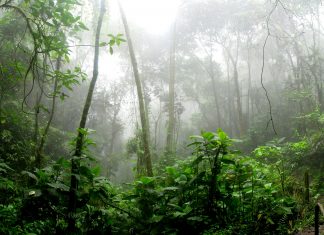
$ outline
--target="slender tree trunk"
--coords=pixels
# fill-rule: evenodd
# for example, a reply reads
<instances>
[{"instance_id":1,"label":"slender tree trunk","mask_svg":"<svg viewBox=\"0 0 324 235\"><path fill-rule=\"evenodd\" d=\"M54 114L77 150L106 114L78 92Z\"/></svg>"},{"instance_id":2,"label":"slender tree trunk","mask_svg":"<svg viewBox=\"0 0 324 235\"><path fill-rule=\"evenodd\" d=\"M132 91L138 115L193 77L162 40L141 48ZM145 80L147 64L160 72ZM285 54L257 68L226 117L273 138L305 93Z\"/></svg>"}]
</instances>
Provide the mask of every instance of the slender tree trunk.
<instances>
[{"instance_id":1,"label":"slender tree trunk","mask_svg":"<svg viewBox=\"0 0 324 235\"><path fill-rule=\"evenodd\" d=\"M322 65L322 61L318 53L318 57L319 63L318 68L319 72L319 76L316 86L318 96L319 104L320 111L324 111L324 105L323 88L323 84ZM317 45L319 52L321 48L321 34L322 34L321 30L320 9L320 5L317 5L317 27L318 25L317 31L318 35L317 33L318 39L317 37L318 45Z\"/></svg>"},{"instance_id":2,"label":"slender tree trunk","mask_svg":"<svg viewBox=\"0 0 324 235\"><path fill-rule=\"evenodd\" d=\"M156 120L155 119L154 130L154 149L157 150L158 138L158 132L161 116L162 118L162 112L160 111L158 116ZM161 111L161 108L160 109Z\"/></svg>"},{"instance_id":3,"label":"slender tree trunk","mask_svg":"<svg viewBox=\"0 0 324 235\"><path fill-rule=\"evenodd\" d=\"M295 50L296 56L297 62L296 60L296 65L294 65L293 59L291 54L290 54L288 50L287 53L293 73L295 81L297 91L300 93L302 92L303 84L303 74L301 60L298 47L295 44ZM305 120L302 119L298 125L298 130L300 133L305 134L306 132L306 125ZM300 116L306 114L304 113L303 100L299 99L297 101L298 108L299 106L299 114Z\"/></svg>"},{"instance_id":4,"label":"slender tree trunk","mask_svg":"<svg viewBox=\"0 0 324 235\"><path fill-rule=\"evenodd\" d=\"M150 128L149 113L149 94L145 91L145 87L143 90L144 98L145 115L146 121L147 133L147 137L149 145L150 147L151 145L151 132ZM143 81L141 81L142 87L144 87Z\"/></svg>"},{"instance_id":5,"label":"slender tree trunk","mask_svg":"<svg viewBox=\"0 0 324 235\"><path fill-rule=\"evenodd\" d=\"M232 56L228 50L228 54L233 66L233 74L234 84L236 99L236 103L238 116L239 122L239 136L245 135L244 134L245 130L244 119L242 109L242 104L241 99L239 82L238 77L237 62Z\"/></svg>"},{"instance_id":6,"label":"slender tree trunk","mask_svg":"<svg viewBox=\"0 0 324 235\"><path fill-rule=\"evenodd\" d=\"M0 91L0 116L1 118L2 110L3 96L3 91ZM0 90L4 90L1 88L0 86ZM0 125L1 127L1 123L0 121Z\"/></svg>"},{"instance_id":7,"label":"slender tree trunk","mask_svg":"<svg viewBox=\"0 0 324 235\"><path fill-rule=\"evenodd\" d=\"M228 120L229 131L231 135L234 135L234 129L235 121L233 117L233 111L234 113L233 104L233 98L232 96L230 86L231 88L231 82L229 68L229 58L227 58L226 61L227 80L227 91L228 99L227 106Z\"/></svg>"},{"instance_id":8,"label":"slender tree trunk","mask_svg":"<svg viewBox=\"0 0 324 235\"><path fill-rule=\"evenodd\" d=\"M116 112L114 113L112 122L111 127L112 127L111 130L112 130L111 139L108 151L108 156L110 157L112 154L114 150L114 145L116 136L118 132L118 129L116 129L117 116L118 112L114 111Z\"/></svg>"},{"instance_id":9,"label":"slender tree trunk","mask_svg":"<svg viewBox=\"0 0 324 235\"><path fill-rule=\"evenodd\" d=\"M34 136L33 140L35 145L34 152L35 150L35 158L36 162L35 163L35 167L37 164L37 148L39 141L39 122L40 104L42 96L42 90L40 95L38 95L38 91L36 95L35 109L34 107L35 112L34 129Z\"/></svg>"},{"instance_id":10,"label":"slender tree trunk","mask_svg":"<svg viewBox=\"0 0 324 235\"><path fill-rule=\"evenodd\" d=\"M217 90L215 74L214 70L213 57L213 48L211 44L210 51L210 76L212 84L213 93L215 105L217 118L217 123L218 127L216 128L221 128L222 126L222 119L219 105L218 94Z\"/></svg>"},{"instance_id":11,"label":"slender tree trunk","mask_svg":"<svg viewBox=\"0 0 324 235\"><path fill-rule=\"evenodd\" d=\"M144 148L144 157L146 168L146 174L149 176L153 176L152 164L151 160L151 156L148 136L149 138L148 129L148 122L146 114L145 105L144 101L142 85L140 79L137 63L130 34L126 17L122 7L119 1L118 2L120 11L125 31L127 41L131 60L136 85L139 104L141 122L142 130L142 136Z\"/></svg>"},{"instance_id":12,"label":"slender tree trunk","mask_svg":"<svg viewBox=\"0 0 324 235\"><path fill-rule=\"evenodd\" d=\"M180 115L176 115L176 120L177 120L176 122L177 124L175 128L175 140L174 142L175 146L178 146L179 135L181 127L181 120Z\"/></svg>"},{"instance_id":13,"label":"slender tree trunk","mask_svg":"<svg viewBox=\"0 0 324 235\"><path fill-rule=\"evenodd\" d=\"M105 0L101 0L100 7L100 12L97 25L95 39L95 48L93 70L93 76L89 87L88 92L84 106L79 127L75 150L74 157L71 162L71 179L69 199L69 204L68 208L69 212L68 225L68 231L70 235L76 233L75 220L75 214L77 206L77 194L76 196L78 185L78 180L76 176L78 173L80 161L79 158L81 157L83 144L83 137L84 139L83 132L79 130L85 128L88 114L91 103L94 90L96 82L98 77L99 49L99 42L101 29L104 15L106 10L105 7Z\"/></svg>"},{"instance_id":14,"label":"slender tree trunk","mask_svg":"<svg viewBox=\"0 0 324 235\"><path fill-rule=\"evenodd\" d=\"M251 122L250 119L251 117L250 112L251 114L250 109L251 92L252 83L251 70L250 52L250 49L248 46L248 56L247 60L248 74L248 85L247 102L247 122L246 120L247 130L249 127Z\"/></svg>"},{"instance_id":15,"label":"slender tree trunk","mask_svg":"<svg viewBox=\"0 0 324 235\"><path fill-rule=\"evenodd\" d=\"M1 85L0 86L0 116L1 118L2 111L3 97L4 97L3 92L4 94L4 87ZM2 84L3 76L2 65L0 65L0 85L1 83ZM0 122L0 127L1 125L1 120Z\"/></svg>"},{"instance_id":16,"label":"slender tree trunk","mask_svg":"<svg viewBox=\"0 0 324 235\"><path fill-rule=\"evenodd\" d=\"M39 141L39 118L41 103L43 95L43 88L41 86L40 91L40 94L36 93L35 110L35 114L34 133L34 142L35 146L34 150L35 158L35 167L38 168L40 167L40 160L38 156L38 151ZM33 76L37 77L36 76L36 73L35 75L33 71ZM42 86L44 85L42 84L39 85ZM35 78L38 79L40 78Z\"/></svg>"},{"instance_id":17,"label":"slender tree trunk","mask_svg":"<svg viewBox=\"0 0 324 235\"><path fill-rule=\"evenodd\" d=\"M216 192L217 180L217 175L218 175L220 171L219 160L218 160L221 149L221 147L217 147L219 148L216 150L211 171L211 176L209 184L208 201L208 208L210 212L214 212L214 196Z\"/></svg>"},{"instance_id":18,"label":"slender tree trunk","mask_svg":"<svg viewBox=\"0 0 324 235\"><path fill-rule=\"evenodd\" d=\"M56 99L57 96L56 91L57 93L58 80L56 76L54 83L53 91L53 95L51 107L51 112L46 126L39 142L39 144L36 155L35 164L37 168L40 168L42 166L42 162L43 152L44 147L48 133L49 129L53 119L55 111ZM56 62L56 71L59 71L61 66L61 57L59 57Z\"/></svg>"},{"instance_id":19,"label":"slender tree trunk","mask_svg":"<svg viewBox=\"0 0 324 235\"><path fill-rule=\"evenodd\" d=\"M209 54L207 50L206 49L206 54L208 54L210 59L209 65L207 66L205 66L203 62L195 55L194 56L194 57L201 66L207 73L209 77L211 80L213 96L215 104L216 114L216 123L217 127L221 127L224 124L222 119L218 97L216 80L215 76L213 60L213 48L211 44L210 50Z\"/></svg>"},{"instance_id":20,"label":"slender tree trunk","mask_svg":"<svg viewBox=\"0 0 324 235\"><path fill-rule=\"evenodd\" d=\"M176 21L173 26L173 30L171 43L170 58L170 67L169 88L169 94L168 113L169 117L168 124L167 132L166 149L166 153L167 155L171 155L175 152L174 145L175 123L175 64L176 42Z\"/></svg>"},{"instance_id":21,"label":"slender tree trunk","mask_svg":"<svg viewBox=\"0 0 324 235\"><path fill-rule=\"evenodd\" d=\"M194 98L194 99L197 103L201 114L202 114L202 116L206 122L207 126L206 125L205 129L209 129L213 127L213 124L211 120L210 122L210 120L206 114L206 109L205 109L203 104L201 102L197 94L196 95Z\"/></svg>"}]
</instances>

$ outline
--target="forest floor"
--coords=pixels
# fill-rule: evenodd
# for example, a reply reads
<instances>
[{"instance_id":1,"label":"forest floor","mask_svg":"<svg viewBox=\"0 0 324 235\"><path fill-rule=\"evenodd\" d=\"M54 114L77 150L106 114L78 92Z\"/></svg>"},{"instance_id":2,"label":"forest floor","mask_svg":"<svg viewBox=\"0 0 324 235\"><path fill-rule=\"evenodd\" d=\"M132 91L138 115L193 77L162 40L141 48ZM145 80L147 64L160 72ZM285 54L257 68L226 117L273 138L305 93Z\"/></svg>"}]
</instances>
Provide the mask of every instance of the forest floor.
<instances>
[{"instance_id":1,"label":"forest floor","mask_svg":"<svg viewBox=\"0 0 324 235\"><path fill-rule=\"evenodd\" d=\"M309 228L296 234L297 235L311 235L315 234L315 229L316 228L313 227ZM321 224L319 229L319 233L320 235L324 235L324 224ZM318 200L318 202L322 204L323 206L324 202L324 196L321 196Z\"/></svg>"},{"instance_id":2,"label":"forest floor","mask_svg":"<svg viewBox=\"0 0 324 235\"><path fill-rule=\"evenodd\" d=\"M315 233L315 228L313 227L311 228L310 228L301 232L300 232L295 235L314 235ZM321 225L319 230L320 234L320 235L324 235L324 225Z\"/></svg>"}]
</instances>

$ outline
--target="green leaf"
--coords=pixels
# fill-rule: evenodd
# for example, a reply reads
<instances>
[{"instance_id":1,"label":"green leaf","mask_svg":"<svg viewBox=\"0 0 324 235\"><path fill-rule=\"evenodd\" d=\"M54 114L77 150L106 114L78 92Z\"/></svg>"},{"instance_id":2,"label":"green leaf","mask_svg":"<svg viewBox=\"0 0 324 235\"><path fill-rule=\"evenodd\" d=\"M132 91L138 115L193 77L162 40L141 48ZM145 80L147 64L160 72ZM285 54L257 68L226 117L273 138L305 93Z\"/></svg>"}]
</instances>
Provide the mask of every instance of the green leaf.
<instances>
[{"instance_id":1,"label":"green leaf","mask_svg":"<svg viewBox=\"0 0 324 235\"><path fill-rule=\"evenodd\" d=\"M69 187L67 185L60 183L47 183L47 185L53 188L62 190L63 191L67 192L69 191Z\"/></svg>"},{"instance_id":2,"label":"green leaf","mask_svg":"<svg viewBox=\"0 0 324 235\"><path fill-rule=\"evenodd\" d=\"M173 167L168 167L170 166L166 167L166 171L169 175L173 175L177 174L177 170Z\"/></svg>"},{"instance_id":3,"label":"green leaf","mask_svg":"<svg viewBox=\"0 0 324 235\"><path fill-rule=\"evenodd\" d=\"M94 176L89 167L85 166L81 166L79 169L80 175L85 176L88 180L92 181L94 177Z\"/></svg>"},{"instance_id":4,"label":"green leaf","mask_svg":"<svg viewBox=\"0 0 324 235\"><path fill-rule=\"evenodd\" d=\"M109 44L105 42L102 42L98 45L101 47L107 46Z\"/></svg>"},{"instance_id":5,"label":"green leaf","mask_svg":"<svg viewBox=\"0 0 324 235\"><path fill-rule=\"evenodd\" d=\"M174 215L173 216L177 218L177 217L181 217L187 214L183 213L184 212L176 212L172 214Z\"/></svg>"},{"instance_id":6,"label":"green leaf","mask_svg":"<svg viewBox=\"0 0 324 235\"><path fill-rule=\"evenodd\" d=\"M80 22L78 22L78 26L82 29L85 30L89 30L84 23Z\"/></svg>"},{"instance_id":7,"label":"green leaf","mask_svg":"<svg viewBox=\"0 0 324 235\"><path fill-rule=\"evenodd\" d=\"M264 185L265 189L270 189L272 185L272 183L268 183Z\"/></svg>"},{"instance_id":8,"label":"green leaf","mask_svg":"<svg viewBox=\"0 0 324 235\"><path fill-rule=\"evenodd\" d=\"M13 169L8 166L8 165L4 163L0 163L0 170L1 168L13 171Z\"/></svg>"},{"instance_id":9,"label":"green leaf","mask_svg":"<svg viewBox=\"0 0 324 235\"><path fill-rule=\"evenodd\" d=\"M199 163L203 161L204 156L201 155L199 156L192 162L192 166L198 165Z\"/></svg>"},{"instance_id":10,"label":"green leaf","mask_svg":"<svg viewBox=\"0 0 324 235\"><path fill-rule=\"evenodd\" d=\"M187 179L186 175L182 174L177 178L176 177L175 182L180 183L178 184L183 184L187 182Z\"/></svg>"},{"instance_id":11,"label":"green leaf","mask_svg":"<svg viewBox=\"0 0 324 235\"><path fill-rule=\"evenodd\" d=\"M176 191L180 189L177 187L166 187L162 189L164 190L162 191Z\"/></svg>"},{"instance_id":12,"label":"green leaf","mask_svg":"<svg viewBox=\"0 0 324 235\"><path fill-rule=\"evenodd\" d=\"M235 165L235 161L230 159L224 158L222 158L221 161L222 162L226 164L230 164Z\"/></svg>"},{"instance_id":13,"label":"green leaf","mask_svg":"<svg viewBox=\"0 0 324 235\"><path fill-rule=\"evenodd\" d=\"M123 198L125 200L131 200L136 199L140 197L139 195L128 195Z\"/></svg>"},{"instance_id":14,"label":"green leaf","mask_svg":"<svg viewBox=\"0 0 324 235\"><path fill-rule=\"evenodd\" d=\"M112 38L109 42L109 44L111 47L115 45L116 41L115 38Z\"/></svg>"},{"instance_id":15,"label":"green leaf","mask_svg":"<svg viewBox=\"0 0 324 235\"><path fill-rule=\"evenodd\" d=\"M100 172L100 167L98 166L93 168L92 169L92 173L93 175L98 176Z\"/></svg>"},{"instance_id":16,"label":"green leaf","mask_svg":"<svg viewBox=\"0 0 324 235\"><path fill-rule=\"evenodd\" d=\"M188 138L192 139L203 139L203 137L199 135L193 135Z\"/></svg>"},{"instance_id":17,"label":"green leaf","mask_svg":"<svg viewBox=\"0 0 324 235\"><path fill-rule=\"evenodd\" d=\"M78 128L78 132L79 132L83 135L87 135L88 134L88 130L85 128Z\"/></svg>"},{"instance_id":18,"label":"green leaf","mask_svg":"<svg viewBox=\"0 0 324 235\"><path fill-rule=\"evenodd\" d=\"M189 147L195 145L199 145L203 143L204 142L198 141L194 141L196 142L193 142L187 145L187 147Z\"/></svg>"},{"instance_id":19,"label":"green leaf","mask_svg":"<svg viewBox=\"0 0 324 235\"><path fill-rule=\"evenodd\" d=\"M136 182L140 182L145 185L149 184L154 181L154 178L152 177L141 177L139 181Z\"/></svg>"},{"instance_id":20,"label":"green leaf","mask_svg":"<svg viewBox=\"0 0 324 235\"><path fill-rule=\"evenodd\" d=\"M203 138L209 141L211 141L215 136L215 134L211 132L203 132L202 135Z\"/></svg>"},{"instance_id":21,"label":"green leaf","mask_svg":"<svg viewBox=\"0 0 324 235\"><path fill-rule=\"evenodd\" d=\"M187 214L191 212L192 210L192 209L188 204L183 211L183 212Z\"/></svg>"},{"instance_id":22,"label":"green leaf","mask_svg":"<svg viewBox=\"0 0 324 235\"><path fill-rule=\"evenodd\" d=\"M219 138L222 140L224 140L228 139L228 137L226 133L220 129L218 129L217 133Z\"/></svg>"},{"instance_id":23,"label":"green leaf","mask_svg":"<svg viewBox=\"0 0 324 235\"><path fill-rule=\"evenodd\" d=\"M28 175L29 177L33 179L34 179L37 183L39 179L38 178L36 175L28 171L23 171L20 173Z\"/></svg>"},{"instance_id":24,"label":"green leaf","mask_svg":"<svg viewBox=\"0 0 324 235\"><path fill-rule=\"evenodd\" d=\"M66 62L69 63L70 61L69 57L66 53L64 56Z\"/></svg>"},{"instance_id":25,"label":"green leaf","mask_svg":"<svg viewBox=\"0 0 324 235\"><path fill-rule=\"evenodd\" d=\"M160 216L154 215L151 220L153 220L151 221L157 223L160 222L164 217L165 216Z\"/></svg>"},{"instance_id":26,"label":"green leaf","mask_svg":"<svg viewBox=\"0 0 324 235\"><path fill-rule=\"evenodd\" d=\"M292 214L292 209L290 207L286 207L282 206L281 208L288 214Z\"/></svg>"},{"instance_id":27,"label":"green leaf","mask_svg":"<svg viewBox=\"0 0 324 235\"><path fill-rule=\"evenodd\" d=\"M193 221L200 221L200 222L204 220L204 218L199 216L191 216L193 217L189 217L186 219Z\"/></svg>"}]
</instances>

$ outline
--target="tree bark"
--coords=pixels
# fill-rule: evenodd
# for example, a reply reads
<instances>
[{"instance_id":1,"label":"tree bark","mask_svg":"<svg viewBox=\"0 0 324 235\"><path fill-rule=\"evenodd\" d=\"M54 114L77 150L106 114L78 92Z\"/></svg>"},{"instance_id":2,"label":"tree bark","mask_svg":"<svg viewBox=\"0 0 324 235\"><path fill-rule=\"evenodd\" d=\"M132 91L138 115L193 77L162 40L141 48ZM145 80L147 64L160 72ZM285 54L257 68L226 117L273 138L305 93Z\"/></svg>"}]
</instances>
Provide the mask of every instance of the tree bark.
<instances>
[{"instance_id":1,"label":"tree bark","mask_svg":"<svg viewBox=\"0 0 324 235\"><path fill-rule=\"evenodd\" d=\"M119 129L116 129L117 120L117 116L119 112L119 107L118 110L114 110L114 113L111 125L111 131L112 131L111 135L111 139L108 151L108 156L111 157L113 153L114 149L115 140L118 132L119 132Z\"/></svg>"},{"instance_id":2,"label":"tree bark","mask_svg":"<svg viewBox=\"0 0 324 235\"><path fill-rule=\"evenodd\" d=\"M77 206L77 194L76 196L78 185L78 180L76 176L78 173L79 167L79 163L80 165L79 159L82 153L83 142L84 134L79 130L85 128L88 114L91 103L94 90L96 82L98 77L99 49L99 42L101 29L104 15L106 10L105 5L105 0L101 0L100 7L100 12L97 24L95 39L95 48L93 70L93 76L89 87L88 92L84 106L79 127L74 156L71 163L71 178L69 198L69 204L68 208L69 212L68 225L68 230L69 234L73 234L76 232L75 221L75 214Z\"/></svg>"},{"instance_id":3,"label":"tree bark","mask_svg":"<svg viewBox=\"0 0 324 235\"><path fill-rule=\"evenodd\" d=\"M233 73L234 85L236 96L236 100L237 110L239 122L239 136L240 136L244 135L245 129L244 119L242 109L242 104L241 99L239 82L238 78L237 61L236 59L235 61L229 50L227 50L228 55L231 62L232 62L234 72L233 70Z\"/></svg>"},{"instance_id":4,"label":"tree bark","mask_svg":"<svg viewBox=\"0 0 324 235\"><path fill-rule=\"evenodd\" d=\"M247 100L247 122L246 120L247 130L249 127L251 122L250 119L251 114L250 109L251 92L252 86L251 66L250 55L250 47L248 44L248 54L247 58L248 76L248 83ZM253 112L252 115L253 117Z\"/></svg>"},{"instance_id":5,"label":"tree bark","mask_svg":"<svg viewBox=\"0 0 324 235\"><path fill-rule=\"evenodd\" d=\"M142 130L142 136L144 151L144 157L146 168L146 172L147 176L153 176L152 164L151 160L151 156L149 144L148 122L146 114L144 99L142 86L139 74L137 62L135 55L131 38L127 21L125 14L121 5L119 1L118 2L118 3L123 23L125 32L131 60L136 85L139 104L141 122Z\"/></svg>"},{"instance_id":6,"label":"tree bark","mask_svg":"<svg viewBox=\"0 0 324 235\"><path fill-rule=\"evenodd\" d=\"M231 84L229 63L229 59L227 56L226 61L226 65L227 87L227 99L226 112L228 115L228 117L226 119L229 121L225 124L228 125L228 131L231 136L235 135L234 134L234 127L233 129L234 122L232 113L233 109L232 110L233 104L232 106L233 102L231 91Z\"/></svg>"},{"instance_id":7,"label":"tree bark","mask_svg":"<svg viewBox=\"0 0 324 235\"><path fill-rule=\"evenodd\" d=\"M51 107L51 111L48 122L47 123L43 133L39 142L39 144L36 155L35 164L36 167L39 168L42 166L43 151L46 140L50 126L52 122L54 115L55 111L56 99L57 95L56 95L58 83L58 80L56 76L54 83L53 91L53 95ZM56 62L56 71L59 71L61 66L61 57L59 57Z\"/></svg>"},{"instance_id":8,"label":"tree bark","mask_svg":"<svg viewBox=\"0 0 324 235\"><path fill-rule=\"evenodd\" d=\"M166 152L167 156L169 156L173 154L175 150L174 148L174 144L175 114L175 63L176 41L176 23L174 23L173 28L171 44L170 51L170 67L169 88L169 96L168 113L169 117L168 124L167 133L166 148Z\"/></svg>"},{"instance_id":9,"label":"tree bark","mask_svg":"<svg viewBox=\"0 0 324 235\"><path fill-rule=\"evenodd\" d=\"M211 79L213 92L214 99L216 111L218 128L221 128L222 126L222 120L219 103L218 96L215 74L214 70L213 57L213 49L212 44L211 42L210 51L210 74L209 74Z\"/></svg>"}]
</instances>

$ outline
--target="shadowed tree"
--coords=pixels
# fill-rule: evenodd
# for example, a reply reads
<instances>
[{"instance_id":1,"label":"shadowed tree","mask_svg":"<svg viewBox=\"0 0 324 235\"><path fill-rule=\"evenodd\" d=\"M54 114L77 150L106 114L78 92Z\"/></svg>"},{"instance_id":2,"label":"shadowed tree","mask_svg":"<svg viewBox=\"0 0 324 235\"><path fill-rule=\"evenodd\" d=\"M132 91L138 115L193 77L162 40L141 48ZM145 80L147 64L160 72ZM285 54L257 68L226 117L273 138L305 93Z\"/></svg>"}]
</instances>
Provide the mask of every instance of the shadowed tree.
<instances>
[{"instance_id":1,"label":"shadowed tree","mask_svg":"<svg viewBox=\"0 0 324 235\"><path fill-rule=\"evenodd\" d=\"M141 122L142 132L143 145L144 151L144 161L146 169L146 174L149 176L153 176L152 164L151 160L151 156L149 144L149 133L148 124L149 124L146 113L144 100L144 96L142 86L138 69L137 61L135 55L133 46L126 17L122 7L119 1L118 2L120 11L124 27L125 32L131 60L137 91L139 105Z\"/></svg>"},{"instance_id":2,"label":"shadowed tree","mask_svg":"<svg viewBox=\"0 0 324 235\"><path fill-rule=\"evenodd\" d=\"M100 7L100 12L97 24L96 32L95 37L95 48L93 70L93 76L89 87L88 92L84 106L78 131L78 135L76 141L76 146L74 156L72 160L71 169L71 179L69 199L69 205L68 209L69 211L68 230L69 234L74 233L76 229L75 224L75 217L74 215L76 210L77 196L78 181L77 176L79 167L79 163L82 152L83 143L84 137L84 132L80 130L85 128L88 114L91 103L94 90L96 82L98 77L99 51L99 42L101 29L104 15L106 10L105 5L105 0L101 0Z\"/></svg>"},{"instance_id":3,"label":"shadowed tree","mask_svg":"<svg viewBox=\"0 0 324 235\"><path fill-rule=\"evenodd\" d=\"M170 52L170 71L169 86L169 90L168 111L169 118L168 122L167 135L166 146L166 154L169 156L173 154L175 150L174 142L175 126L175 64L176 42L176 21L173 26L171 43Z\"/></svg>"}]
</instances>

